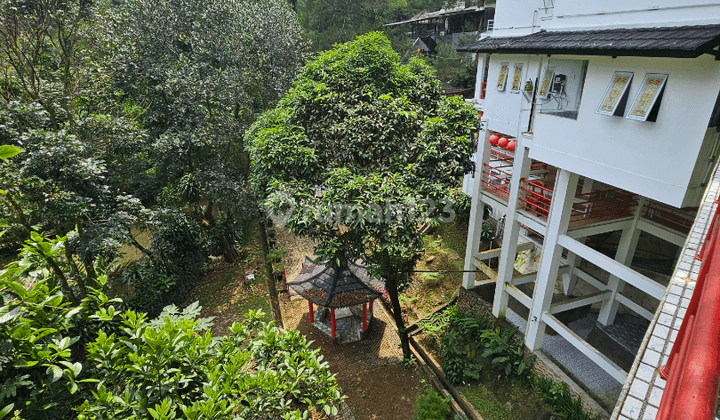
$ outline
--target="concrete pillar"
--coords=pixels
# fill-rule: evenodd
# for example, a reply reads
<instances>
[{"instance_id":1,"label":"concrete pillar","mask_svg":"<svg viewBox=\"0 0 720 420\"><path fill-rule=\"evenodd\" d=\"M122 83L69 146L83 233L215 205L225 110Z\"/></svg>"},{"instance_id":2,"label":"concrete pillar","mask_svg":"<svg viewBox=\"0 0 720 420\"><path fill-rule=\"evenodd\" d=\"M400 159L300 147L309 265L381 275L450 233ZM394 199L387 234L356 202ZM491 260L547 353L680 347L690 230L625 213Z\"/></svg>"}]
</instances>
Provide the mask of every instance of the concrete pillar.
<instances>
[{"instance_id":1,"label":"concrete pillar","mask_svg":"<svg viewBox=\"0 0 720 420\"><path fill-rule=\"evenodd\" d=\"M495 317L504 318L509 296L505 289L507 284L512 278L514 270L514 263L516 259L520 225L516 217L518 207L520 188L520 180L529 176L531 160L528 156L528 148L524 146L523 137L519 136L516 140L517 142L509 195L502 245L502 249L500 257L492 312Z\"/></svg>"},{"instance_id":2,"label":"concrete pillar","mask_svg":"<svg viewBox=\"0 0 720 420\"><path fill-rule=\"evenodd\" d=\"M644 196L638 202L634 217L632 224L623 230L615 257L616 261L626 266L630 266L635 252L640 234L640 230L637 227L645 200ZM615 276L611 275L608 281L608 288L612 293L609 299L603 302L598 317L598 321L603 325L607 326L614 322L619 302L616 299L618 294L622 292L624 288L625 282Z\"/></svg>"},{"instance_id":3,"label":"concrete pillar","mask_svg":"<svg viewBox=\"0 0 720 420\"><path fill-rule=\"evenodd\" d=\"M487 135L485 130L481 130L478 135L478 149L475 155L475 174L473 179L471 208L466 246L466 253L464 269L462 286L467 289L472 289L475 284L475 273L470 271L475 269L474 263L474 259L479 250L483 220L484 208L484 204L482 201L482 178L483 162L489 161L491 147L487 140Z\"/></svg>"},{"instance_id":4,"label":"concrete pillar","mask_svg":"<svg viewBox=\"0 0 720 420\"><path fill-rule=\"evenodd\" d=\"M563 289L565 295L570 295L573 293L577 283L577 276L574 272L575 268L580 264L581 260L577 255L569 251L568 252L567 259L567 263L569 268L568 273L563 275ZM578 242L584 243L586 238L578 238Z\"/></svg>"},{"instance_id":5,"label":"concrete pillar","mask_svg":"<svg viewBox=\"0 0 720 420\"><path fill-rule=\"evenodd\" d=\"M558 270L563 248L558 243L558 238L562 235L566 234L569 222L578 180L578 175L563 169L559 169L556 179L542 252L530 312L528 318L526 333L526 345L532 350L536 350L542 347L546 324L542 319L543 313L547 312L551 304L554 288L558 274Z\"/></svg>"}]
</instances>

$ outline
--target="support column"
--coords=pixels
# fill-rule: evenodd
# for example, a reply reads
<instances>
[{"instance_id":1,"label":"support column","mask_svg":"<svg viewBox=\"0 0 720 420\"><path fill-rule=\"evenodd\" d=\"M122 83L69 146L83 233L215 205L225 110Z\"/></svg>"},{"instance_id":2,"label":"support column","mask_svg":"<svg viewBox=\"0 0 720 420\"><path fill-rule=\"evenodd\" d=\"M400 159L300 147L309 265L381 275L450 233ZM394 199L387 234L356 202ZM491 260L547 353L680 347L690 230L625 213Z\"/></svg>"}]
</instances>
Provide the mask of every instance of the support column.
<instances>
[{"instance_id":1,"label":"support column","mask_svg":"<svg viewBox=\"0 0 720 420\"><path fill-rule=\"evenodd\" d=\"M581 260L577 256L577 255L569 251L568 252L567 259L567 263L569 268L568 273L563 275L563 289L565 295L570 295L573 293L577 283L577 276L574 272L577 266L580 264ZM577 242L585 243L585 238L579 238Z\"/></svg>"},{"instance_id":2,"label":"support column","mask_svg":"<svg viewBox=\"0 0 720 420\"><path fill-rule=\"evenodd\" d=\"M529 176L531 160L528 156L528 149L524 145L524 139L519 135L517 142L510 189L501 251L492 312L494 316L501 318L505 317L509 296L506 290L506 285L512 278L514 271L514 263L516 259L520 225L515 215L518 209L518 201L520 190L520 180Z\"/></svg>"},{"instance_id":3,"label":"support column","mask_svg":"<svg viewBox=\"0 0 720 420\"><path fill-rule=\"evenodd\" d=\"M645 200L644 196L638 202L632 224L623 230L615 257L615 261L629 267L631 264L637 245L640 234L640 230L637 227ZM608 281L608 289L612 292L610 298L603 302L598 317L598 321L603 325L607 326L614 322L618 307L617 295L623 291L625 284L623 280L613 275L611 275Z\"/></svg>"},{"instance_id":4,"label":"support column","mask_svg":"<svg viewBox=\"0 0 720 420\"><path fill-rule=\"evenodd\" d=\"M309 309L309 320L310 324L313 324L314 322L314 312L313 303L310 301L308 301Z\"/></svg>"},{"instance_id":5,"label":"support column","mask_svg":"<svg viewBox=\"0 0 720 420\"><path fill-rule=\"evenodd\" d=\"M335 308L331 308L330 310L331 314L331 337L334 338L336 337L336 332L335 313Z\"/></svg>"},{"instance_id":6,"label":"support column","mask_svg":"<svg viewBox=\"0 0 720 420\"><path fill-rule=\"evenodd\" d=\"M542 319L543 313L547 312L551 304L554 288L558 274L558 270L563 248L558 243L558 238L566 233L571 215L571 211L578 180L578 175L563 169L559 169L557 176L547 224L547 230L544 240L542 254L533 296L532 305L528 318L526 333L526 345L532 350L536 350L542 347L546 324Z\"/></svg>"},{"instance_id":7,"label":"support column","mask_svg":"<svg viewBox=\"0 0 720 420\"><path fill-rule=\"evenodd\" d=\"M481 130L478 134L478 149L475 155L475 170L473 179L471 208L466 246L466 253L465 260L462 286L466 289L472 289L475 284L475 272L469 272L475 269L473 260L477 254L479 250L483 220L484 208L484 204L482 201L482 178L483 162L489 161L490 151L490 145L487 140L487 131Z\"/></svg>"},{"instance_id":8,"label":"support column","mask_svg":"<svg viewBox=\"0 0 720 420\"><path fill-rule=\"evenodd\" d=\"M367 329L367 303L363 303L363 317L362 330L364 333Z\"/></svg>"}]
</instances>

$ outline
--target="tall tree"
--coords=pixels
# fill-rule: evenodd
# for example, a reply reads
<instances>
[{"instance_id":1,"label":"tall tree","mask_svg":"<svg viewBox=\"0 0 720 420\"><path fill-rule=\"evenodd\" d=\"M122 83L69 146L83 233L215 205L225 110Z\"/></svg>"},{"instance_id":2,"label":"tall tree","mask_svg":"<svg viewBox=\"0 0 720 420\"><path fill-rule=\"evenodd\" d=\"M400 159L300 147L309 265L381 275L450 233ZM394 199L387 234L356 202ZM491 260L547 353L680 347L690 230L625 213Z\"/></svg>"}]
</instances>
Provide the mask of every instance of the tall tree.
<instances>
[{"instance_id":1,"label":"tall tree","mask_svg":"<svg viewBox=\"0 0 720 420\"><path fill-rule=\"evenodd\" d=\"M25 152L11 161L0 161L0 209L10 226L10 232L4 236L0 245L16 249L36 228L49 234L63 236L73 230L65 248L65 256L73 268L70 276L62 275L56 261L49 260L67 296L76 303L98 282L95 264L98 257L112 257L122 242L130 239L129 227L143 210L138 202L121 189L121 184L111 182L105 162L113 147L119 143L131 145L143 135L119 108L106 99L111 96L107 81L109 77L103 60L109 25L101 9L87 1L29 1L9 0L0 3L0 101L0 144L20 146Z\"/></svg>"},{"instance_id":2,"label":"tall tree","mask_svg":"<svg viewBox=\"0 0 720 420\"><path fill-rule=\"evenodd\" d=\"M202 227L214 234L216 246L232 263L236 257L234 242L244 219L253 203L246 194L245 181L248 160L243 155L242 134L258 114L273 105L288 88L304 56L305 47L296 18L286 0L188 0L174 1L152 0L127 0L122 3L117 26L116 80L125 100L142 107L141 122L149 133L151 171L154 199L163 205L187 209Z\"/></svg>"},{"instance_id":3,"label":"tall tree","mask_svg":"<svg viewBox=\"0 0 720 420\"><path fill-rule=\"evenodd\" d=\"M252 160L254 189L276 213L286 212L288 227L294 232L315 238L319 244L315 251L322 259L339 266L361 257L385 279L405 357L410 355L398 298L398 286L422 255L423 245L419 225L441 217L453 217L444 200L463 174L471 170L471 138L477 122L475 111L460 99L442 97L434 72L423 62L415 58L403 66L385 36L373 32L321 54L304 66L294 86L275 108L262 116L247 133L246 141Z\"/></svg>"}]
</instances>

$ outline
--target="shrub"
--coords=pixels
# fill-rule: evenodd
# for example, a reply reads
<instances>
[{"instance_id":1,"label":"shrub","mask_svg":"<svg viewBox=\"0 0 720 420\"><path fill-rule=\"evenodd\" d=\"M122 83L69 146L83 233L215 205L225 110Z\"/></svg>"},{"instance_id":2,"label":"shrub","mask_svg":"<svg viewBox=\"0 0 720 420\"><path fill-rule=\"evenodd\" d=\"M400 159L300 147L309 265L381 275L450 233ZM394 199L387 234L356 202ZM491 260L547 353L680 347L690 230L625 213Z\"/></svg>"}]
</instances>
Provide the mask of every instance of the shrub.
<instances>
[{"instance_id":1,"label":"shrub","mask_svg":"<svg viewBox=\"0 0 720 420\"><path fill-rule=\"evenodd\" d=\"M159 230L152 235L149 253L126 266L120 279L131 286L132 293L126 300L129 307L135 310L148 313L151 317L157 316L166 305L179 302L183 299L191 284L199 278L208 266L209 260L209 253L205 246L203 231L187 216L178 212L168 212L160 215L158 220Z\"/></svg>"},{"instance_id":2,"label":"shrub","mask_svg":"<svg viewBox=\"0 0 720 420\"><path fill-rule=\"evenodd\" d=\"M574 400L572 396L566 389L566 384L562 382L557 382L547 379L538 377L536 380L536 386L545 401L552 406L555 414L567 420L600 420L601 416L585 412L582 405L582 401L580 395Z\"/></svg>"},{"instance_id":3,"label":"shrub","mask_svg":"<svg viewBox=\"0 0 720 420\"><path fill-rule=\"evenodd\" d=\"M261 311L245 314L246 322L231 325L228 336L213 338L208 328L210 319L198 319L200 307L195 303L181 312L174 306L166 307L158 319L151 321L142 313L127 311L120 316L125 327L122 333L109 335L101 331L96 341L88 345L88 362L96 366L98 382L92 397L79 408L81 419L114 418L148 418L148 414L156 419L189 418L268 418L299 419L314 407L334 415L342 398L334 376L299 332L294 330L280 331L270 323L260 323Z\"/></svg>"},{"instance_id":4,"label":"shrub","mask_svg":"<svg viewBox=\"0 0 720 420\"><path fill-rule=\"evenodd\" d=\"M413 407L415 415L415 419L420 420L446 420L450 419L453 413L449 403L449 398L444 398L423 380L423 393L419 395Z\"/></svg>"},{"instance_id":5,"label":"shrub","mask_svg":"<svg viewBox=\"0 0 720 420\"><path fill-rule=\"evenodd\" d=\"M482 332L481 337L484 349L483 353L483 357L489 358L493 367L497 370L504 372L507 377L513 374L522 378L524 373L530 368L534 355L524 355L523 341L517 344L512 344L512 338L517 332L517 328L502 330L496 328L494 329L487 329Z\"/></svg>"}]
</instances>

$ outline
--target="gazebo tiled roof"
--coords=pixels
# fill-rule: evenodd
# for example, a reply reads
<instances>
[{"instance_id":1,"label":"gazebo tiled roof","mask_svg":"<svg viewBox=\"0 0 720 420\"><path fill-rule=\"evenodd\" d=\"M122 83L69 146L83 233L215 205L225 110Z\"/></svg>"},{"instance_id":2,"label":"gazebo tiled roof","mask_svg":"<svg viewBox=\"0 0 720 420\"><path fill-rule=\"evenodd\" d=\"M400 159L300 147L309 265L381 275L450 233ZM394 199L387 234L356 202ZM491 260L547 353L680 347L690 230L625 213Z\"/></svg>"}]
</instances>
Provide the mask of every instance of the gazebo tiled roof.
<instances>
[{"instance_id":1,"label":"gazebo tiled roof","mask_svg":"<svg viewBox=\"0 0 720 420\"><path fill-rule=\"evenodd\" d=\"M287 285L304 298L317 305L329 308L339 308L352 306L372 301L382 295L384 290L384 281L371 278L364 266L357 263L349 262L346 267L339 268L315 261L306 256L303 268L298 276Z\"/></svg>"}]
</instances>

